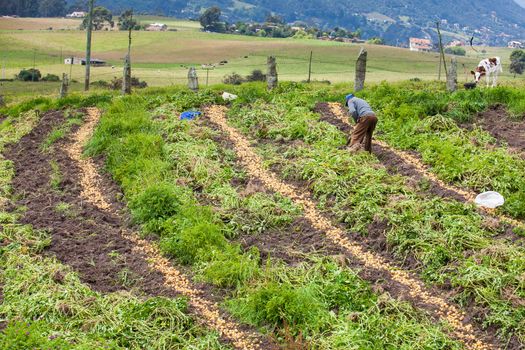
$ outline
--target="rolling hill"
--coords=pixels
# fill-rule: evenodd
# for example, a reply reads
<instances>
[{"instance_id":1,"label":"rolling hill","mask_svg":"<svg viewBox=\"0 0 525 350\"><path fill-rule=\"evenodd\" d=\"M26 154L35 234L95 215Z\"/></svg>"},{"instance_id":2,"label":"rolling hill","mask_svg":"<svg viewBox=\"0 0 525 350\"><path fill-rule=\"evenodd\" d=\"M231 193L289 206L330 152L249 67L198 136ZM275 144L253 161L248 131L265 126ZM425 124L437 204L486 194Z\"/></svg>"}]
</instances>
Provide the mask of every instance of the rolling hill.
<instances>
[{"instance_id":1,"label":"rolling hill","mask_svg":"<svg viewBox=\"0 0 525 350\"><path fill-rule=\"evenodd\" d=\"M132 7L141 13L158 14L190 18L196 18L206 7L219 6L223 11L223 18L231 23L238 20L251 21L263 21L269 13L281 14L288 23L299 21L312 25L328 28L339 26L354 30L361 27L365 38L381 35L390 45L406 41L409 36L425 36L435 37L434 27L437 20L443 20L442 26L445 31L465 36L475 36L478 41L495 45L501 45L512 39L525 39L525 9L519 6L518 1L523 5L524 0L500 0L473 2L466 0L449 1L421 0L365 0L358 3L347 0L325 0L321 1L307 0L245 0L241 1L235 0L140 0L125 1L121 0L99 0L98 3L107 7L116 12Z\"/></svg>"}]
</instances>

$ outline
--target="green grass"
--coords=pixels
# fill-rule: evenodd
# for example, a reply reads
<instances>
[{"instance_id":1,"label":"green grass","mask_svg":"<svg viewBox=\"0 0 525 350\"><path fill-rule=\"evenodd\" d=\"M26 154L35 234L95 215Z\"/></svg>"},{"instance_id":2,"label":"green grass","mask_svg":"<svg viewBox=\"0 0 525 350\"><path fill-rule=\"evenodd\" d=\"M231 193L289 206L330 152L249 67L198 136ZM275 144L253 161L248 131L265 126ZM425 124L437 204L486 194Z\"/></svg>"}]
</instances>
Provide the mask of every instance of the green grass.
<instances>
[{"instance_id":1,"label":"green grass","mask_svg":"<svg viewBox=\"0 0 525 350\"><path fill-rule=\"evenodd\" d=\"M488 190L494 190L502 193L506 198L507 203L501 210L517 218L525 218L525 179L523 175L525 171L525 161L508 153L505 148L496 147L496 142L488 133L478 129L467 131L457 126L453 121L461 122L470 121L474 114L482 111L491 105L500 103L506 105L510 113L515 118L522 119L525 114L524 94L523 89L517 88L502 87L495 89L468 91L460 91L450 95L444 91L427 84L409 84L396 87L383 85L370 89L365 95L381 113L382 121L380 128L385 134L384 138L394 146L405 149L414 149L420 152L424 160L438 176L447 181L482 192Z\"/></svg>"},{"instance_id":2,"label":"green grass","mask_svg":"<svg viewBox=\"0 0 525 350\"><path fill-rule=\"evenodd\" d=\"M216 64L216 68L209 72L209 84L215 84L222 81L223 77L234 72L245 76L255 69L266 70L266 56L275 54L278 58L280 80L301 81L307 79L309 53L313 51L312 79L322 81L326 80L337 82L353 81L356 56L363 45L369 52L367 78L369 82L398 81L417 77L426 80L437 80L437 68L439 60L437 53L417 53L402 49L384 46L348 44L313 40L275 39L199 32L196 22L188 22L151 17L144 17L149 21L163 21L180 31L174 32L134 32L132 56L133 74L147 81L150 86L166 86L185 83L189 65L199 67L203 64ZM0 46L13 48L3 54L6 67L6 77L12 77L23 68L31 68L35 59L36 65L44 74L49 73L59 75L69 73L70 67L63 64L63 58L72 55L83 56L85 48L85 33L80 31L5 31L0 31ZM93 44L93 57L108 60L110 67L94 68L92 81L109 80L122 74L122 59L127 49L127 34L119 31L95 32ZM468 57L459 58L459 81L470 80L464 73L476 66L480 59L478 54L470 53ZM504 67L503 81L513 81L508 71L510 49L497 49L487 48L489 54L498 54L503 58ZM72 77L82 82L83 67L74 65ZM17 94L16 85L4 84L5 93ZM205 85L206 71L199 69L200 82ZM229 62L224 65L217 65L224 60ZM112 70L111 65L117 66Z\"/></svg>"}]
</instances>

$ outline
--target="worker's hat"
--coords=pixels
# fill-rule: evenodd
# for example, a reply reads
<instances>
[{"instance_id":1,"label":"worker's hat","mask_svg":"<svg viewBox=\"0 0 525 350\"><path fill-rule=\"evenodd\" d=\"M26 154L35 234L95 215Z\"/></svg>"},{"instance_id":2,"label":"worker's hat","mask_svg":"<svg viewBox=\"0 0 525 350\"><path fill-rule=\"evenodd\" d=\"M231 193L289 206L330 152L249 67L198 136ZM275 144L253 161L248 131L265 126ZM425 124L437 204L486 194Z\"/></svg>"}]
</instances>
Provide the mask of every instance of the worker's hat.
<instances>
[{"instance_id":1,"label":"worker's hat","mask_svg":"<svg viewBox=\"0 0 525 350\"><path fill-rule=\"evenodd\" d=\"M346 94L345 101L345 105L348 105L348 101L355 97L355 95L353 94L348 94L347 96Z\"/></svg>"}]
</instances>

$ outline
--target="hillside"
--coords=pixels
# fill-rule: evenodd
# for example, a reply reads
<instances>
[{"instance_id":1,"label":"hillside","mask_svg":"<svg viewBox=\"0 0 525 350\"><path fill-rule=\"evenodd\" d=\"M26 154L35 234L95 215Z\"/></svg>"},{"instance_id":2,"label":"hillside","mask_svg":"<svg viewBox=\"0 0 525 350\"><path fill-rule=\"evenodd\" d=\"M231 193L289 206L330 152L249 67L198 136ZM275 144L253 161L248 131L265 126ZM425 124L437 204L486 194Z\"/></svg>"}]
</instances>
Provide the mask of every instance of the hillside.
<instances>
[{"instance_id":1,"label":"hillside","mask_svg":"<svg viewBox=\"0 0 525 350\"><path fill-rule=\"evenodd\" d=\"M243 2L235 0L175 0L165 1L157 0L133 1L116 0L99 0L99 3L117 11L133 6L137 11L154 14L160 14L193 18L198 16L202 9L215 5L222 7L225 20L232 22L239 20L252 21L263 21L269 13L275 13L283 16L287 22L301 21L321 27L341 26L350 29L362 28L364 37L382 36L391 44L402 44L411 36L435 36L433 28L437 19L445 20L442 29L465 36L475 36L478 41L495 45L505 44L510 39L525 39L525 10L512 0L500 0L476 2L465 0L452 1L414 0L363 0L357 8L355 3L348 0L325 0L321 2L310 0L289 0L285 1L269 0L244 0Z\"/></svg>"}]
</instances>

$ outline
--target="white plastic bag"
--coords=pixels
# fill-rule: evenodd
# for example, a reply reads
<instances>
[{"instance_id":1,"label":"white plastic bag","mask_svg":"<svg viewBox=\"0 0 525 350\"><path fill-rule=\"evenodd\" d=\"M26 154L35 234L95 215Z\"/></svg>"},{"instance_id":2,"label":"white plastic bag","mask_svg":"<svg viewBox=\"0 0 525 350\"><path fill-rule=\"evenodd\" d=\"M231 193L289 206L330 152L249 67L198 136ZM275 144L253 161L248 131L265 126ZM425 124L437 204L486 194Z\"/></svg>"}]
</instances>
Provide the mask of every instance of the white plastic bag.
<instances>
[{"instance_id":1,"label":"white plastic bag","mask_svg":"<svg viewBox=\"0 0 525 350\"><path fill-rule=\"evenodd\" d=\"M224 92L222 96L223 100L227 101L231 101L237 99L238 97L237 95L231 94L227 92Z\"/></svg>"},{"instance_id":2,"label":"white plastic bag","mask_svg":"<svg viewBox=\"0 0 525 350\"><path fill-rule=\"evenodd\" d=\"M503 196L497 192L491 191L487 191L489 192L485 192L478 195L475 200L475 204L479 206L493 209L503 205L505 202L505 200Z\"/></svg>"}]
</instances>

